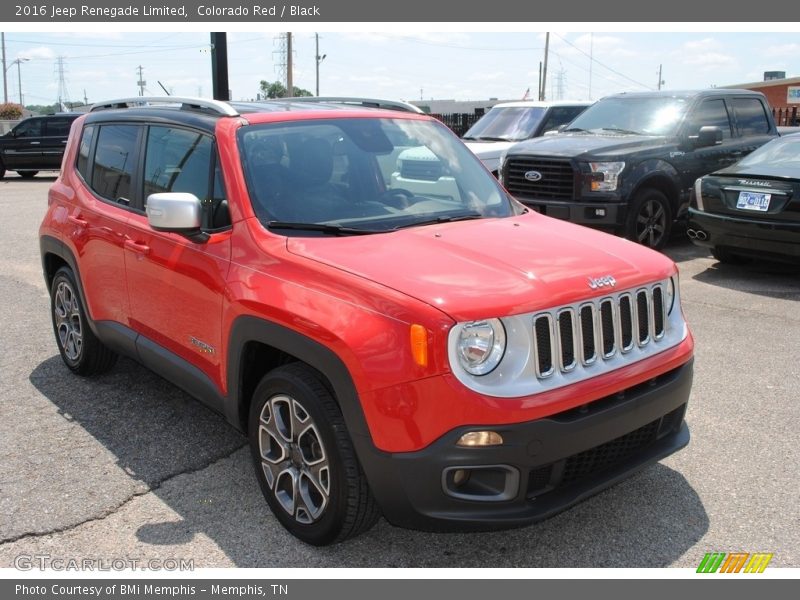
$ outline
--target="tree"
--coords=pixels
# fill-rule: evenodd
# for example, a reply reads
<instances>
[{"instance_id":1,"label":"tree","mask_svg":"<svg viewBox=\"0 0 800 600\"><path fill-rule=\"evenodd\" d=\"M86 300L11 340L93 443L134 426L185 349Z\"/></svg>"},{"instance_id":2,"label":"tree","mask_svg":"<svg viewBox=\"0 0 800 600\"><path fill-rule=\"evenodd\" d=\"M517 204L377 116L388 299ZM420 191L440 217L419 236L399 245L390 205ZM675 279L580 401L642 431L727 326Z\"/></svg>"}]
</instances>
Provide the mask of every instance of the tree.
<instances>
[{"instance_id":1,"label":"tree","mask_svg":"<svg viewBox=\"0 0 800 600\"><path fill-rule=\"evenodd\" d=\"M283 98L287 96L287 91L285 85L279 81L269 82L265 80L260 80L260 92L263 97L272 99L277 98ZM311 92L293 85L293 97L312 96Z\"/></svg>"},{"instance_id":2,"label":"tree","mask_svg":"<svg viewBox=\"0 0 800 600\"><path fill-rule=\"evenodd\" d=\"M19 104L11 103L0 103L0 119L5 120L16 120L21 118L23 114L22 108Z\"/></svg>"}]
</instances>

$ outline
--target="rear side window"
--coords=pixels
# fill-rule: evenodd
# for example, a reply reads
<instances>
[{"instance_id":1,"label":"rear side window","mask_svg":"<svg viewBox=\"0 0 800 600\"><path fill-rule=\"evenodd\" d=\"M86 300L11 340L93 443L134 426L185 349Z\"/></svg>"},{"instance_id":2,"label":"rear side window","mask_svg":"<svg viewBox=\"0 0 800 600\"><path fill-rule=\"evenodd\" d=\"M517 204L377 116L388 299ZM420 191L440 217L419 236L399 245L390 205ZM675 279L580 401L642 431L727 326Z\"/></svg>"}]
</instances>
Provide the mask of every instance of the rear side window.
<instances>
[{"instance_id":1,"label":"rear side window","mask_svg":"<svg viewBox=\"0 0 800 600\"><path fill-rule=\"evenodd\" d=\"M144 198L153 193L172 192L192 193L201 200L208 201L211 196L209 189L211 182L211 161L213 144L210 137L201 133L172 127L150 126L148 136L145 162L144 181Z\"/></svg>"},{"instance_id":2,"label":"rear side window","mask_svg":"<svg viewBox=\"0 0 800 600\"><path fill-rule=\"evenodd\" d=\"M703 126L716 126L722 129L724 139L731 138L731 128L728 113L723 99L712 99L705 100L696 108L690 129L689 135L697 135Z\"/></svg>"},{"instance_id":3,"label":"rear side window","mask_svg":"<svg viewBox=\"0 0 800 600\"><path fill-rule=\"evenodd\" d=\"M542 133L556 130L562 125L569 123L583 111L587 107L552 107L542 127Z\"/></svg>"},{"instance_id":4,"label":"rear side window","mask_svg":"<svg viewBox=\"0 0 800 600\"><path fill-rule=\"evenodd\" d=\"M96 193L107 199L125 204L130 201L131 183L135 166L136 151L139 126L123 125L105 125L100 128L97 140L91 186Z\"/></svg>"},{"instance_id":5,"label":"rear side window","mask_svg":"<svg viewBox=\"0 0 800 600\"><path fill-rule=\"evenodd\" d=\"M769 132L770 128L763 104L756 98L734 98L732 102L740 135L745 135L764 134Z\"/></svg>"},{"instance_id":6,"label":"rear side window","mask_svg":"<svg viewBox=\"0 0 800 600\"><path fill-rule=\"evenodd\" d=\"M95 129L92 125L83 130L80 144L78 152L77 169L86 182L89 178L88 174L89 160L89 156Z\"/></svg>"},{"instance_id":7,"label":"rear side window","mask_svg":"<svg viewBox=\"0 0 800 600\"><path fill-rule=\"evenodd\" d=\"M45 124L45 129L44 136L53 136L64 137L68 136L72 120L64 118L56 118L54 119L48 119Z\"/></svg>"}]
</instances>

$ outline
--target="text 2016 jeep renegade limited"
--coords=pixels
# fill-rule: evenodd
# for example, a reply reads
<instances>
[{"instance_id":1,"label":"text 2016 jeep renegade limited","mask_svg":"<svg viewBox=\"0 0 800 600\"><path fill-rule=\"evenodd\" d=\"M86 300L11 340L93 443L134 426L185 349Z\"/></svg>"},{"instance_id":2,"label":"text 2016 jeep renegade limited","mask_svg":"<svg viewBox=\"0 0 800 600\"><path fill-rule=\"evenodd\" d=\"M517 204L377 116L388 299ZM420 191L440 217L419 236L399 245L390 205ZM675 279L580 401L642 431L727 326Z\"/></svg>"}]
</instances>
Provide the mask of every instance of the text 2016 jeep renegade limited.
<instances>
[{"instance_id":1,"label":"text 2016 jeep renegade limited","mask_svg":"<svg viewBox=\"0 0 800 600\"><path fill-rule=\"evenodd\" d=\"M258 480L275 517L298 538L313 544L327 544L363 532L382 514L393 524L433 530L510 527L548 517L683 447L690 437L683 418L691 386L693 342L682 314L675 263L639 245L529 211L514 201L451 131L427 116L383 110L285 102L242 104L176 98L107 102L74 123L60 176L49 192L49 208L39 233L56 339L65 364L85 376L109 369L119 353L133 358L220 412L249 436ZM379 162L398 147L424 146L436 155L456 183L424 196L388 187Z\"/></svg>"}]
</instances>

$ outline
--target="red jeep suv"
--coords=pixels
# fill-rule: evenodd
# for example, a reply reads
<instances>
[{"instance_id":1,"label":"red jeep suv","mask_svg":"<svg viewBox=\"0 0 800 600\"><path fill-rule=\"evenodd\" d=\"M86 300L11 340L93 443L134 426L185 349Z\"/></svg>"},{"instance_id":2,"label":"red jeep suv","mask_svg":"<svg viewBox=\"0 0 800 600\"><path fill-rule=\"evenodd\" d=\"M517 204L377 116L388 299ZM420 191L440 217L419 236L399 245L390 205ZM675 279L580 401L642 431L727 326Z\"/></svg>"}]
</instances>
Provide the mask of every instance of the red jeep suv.
<instances>
[{"instance_id":1,"label":"red jeep suv","mask_svg":"<svg viewBox=\"0 0 800 600\"><path fill-rule=\"evenodd\" d=\"M682 448L690 440L684 417L691 386L693 341L681 311L676 265L664 256L634 243L529 211L510 196L454 134L435 119L411 112L320 102L231 103L175 97L123 99L99 105L73 124L61 172L49 192L49 207L39 233L56 341L66 367L85 377L111 369L118 354L133 358L217 411L249 436L257 478L274 516L295 536L314 545L333 543L366 531L382 513L392 524L432 531L513 527L546 518ZM439 169L423 195L391 186L401 151L426 147Z\"/></svg>"}]
</instances>

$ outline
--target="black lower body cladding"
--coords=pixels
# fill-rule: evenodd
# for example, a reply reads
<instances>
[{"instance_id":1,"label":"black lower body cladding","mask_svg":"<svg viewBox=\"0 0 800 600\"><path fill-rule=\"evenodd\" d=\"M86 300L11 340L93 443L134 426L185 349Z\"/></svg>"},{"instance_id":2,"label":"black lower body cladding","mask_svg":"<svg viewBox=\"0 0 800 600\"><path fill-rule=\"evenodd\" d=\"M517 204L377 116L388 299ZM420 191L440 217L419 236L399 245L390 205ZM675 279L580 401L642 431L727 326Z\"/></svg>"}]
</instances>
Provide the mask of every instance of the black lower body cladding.
<instances>
[{"instance_id":1,"label":"black lower body cladding","mask_svg":"<svg viewBox=\"0 0 800 600\"><path fill-rule=\"evenodd\" d=\"M689 442L689 433L684 417L691 386L693 365L691 361L654 379L580 408L526 423L480 428L498 431L505 438L502 446L483 448L462 448L455 445L461 434L477 428L460 428L449 433L430 446L418 452L389 454L376 451L365 437L354 435L354 442L374 495L388 521L398 526L433 531L491 530L521 526L547 518L621 481L641 469L679 450Z\"/></svg>"}]
</instances>

